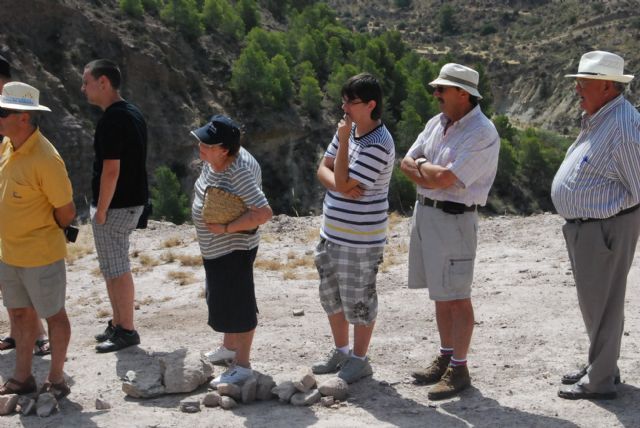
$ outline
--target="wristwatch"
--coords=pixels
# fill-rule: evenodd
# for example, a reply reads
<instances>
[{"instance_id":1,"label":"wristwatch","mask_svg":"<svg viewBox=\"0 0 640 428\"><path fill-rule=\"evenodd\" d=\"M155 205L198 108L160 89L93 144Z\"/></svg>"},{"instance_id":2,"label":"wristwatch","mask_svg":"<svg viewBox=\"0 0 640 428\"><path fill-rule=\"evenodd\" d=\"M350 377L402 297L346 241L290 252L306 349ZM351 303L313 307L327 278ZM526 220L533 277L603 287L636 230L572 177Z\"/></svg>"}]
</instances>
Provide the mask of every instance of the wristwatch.
<instances>
[{"instance_id":1,"label":"wristwatch","mask_svg":"<svg viewBox=\"0 0 640 428\"><path fill-rule=\"evenodd\" d=\"M429 162L425 159L423 158L421 159L420 159L416 162L417 170L420 176L422 177L422 174L420 168L423 164Z\"/></svg>"}]
</instances>

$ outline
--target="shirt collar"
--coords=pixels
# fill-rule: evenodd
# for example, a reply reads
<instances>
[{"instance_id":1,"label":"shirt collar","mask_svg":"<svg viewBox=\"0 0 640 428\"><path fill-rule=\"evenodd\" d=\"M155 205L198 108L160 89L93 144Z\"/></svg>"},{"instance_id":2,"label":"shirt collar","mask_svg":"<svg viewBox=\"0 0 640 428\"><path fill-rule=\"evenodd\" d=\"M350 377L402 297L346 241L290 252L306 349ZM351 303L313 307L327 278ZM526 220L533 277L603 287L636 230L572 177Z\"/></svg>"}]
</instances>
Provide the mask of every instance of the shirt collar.
<instances>
[{"instance_id":1,"label":"shirt collar","mask_svg":"<svg viewBox=\"0 0 640 428\"><path fill-rule=\"evenodd\" d=\"M17 152L14 148L13 144L9 144L10 153L14 154L15 153L27 155L32 151L37 142L41 139L41 134L39 128L36 129L25 141L20 147ZM12 141L7 137L5 137L5 142L9 143Z\"/></svg>"},{"instance_id":2,"label":"shirt collar","mask_svg":"<svg viewBox=\"0 0 640 428\"><path fill-rule=\"evenodd\" d=\"M600 108L597 112L592 115L589 115L585 112L583 112L582 119L582 127L590 127L598 123L602 122L609 113L620 105L624 102L624 98L622 94L620 94Z\"/></svg>"},{"instance_id":3,"label":"shirt collar","mask_svg":"<svg viewBox=\"0 0 640 428\"><path fill-rule=\"evenodd\" d=\"M478 104L464 116L451 126L465 126L469 122L473 121L474 118L481 114L481 109L479 104ZM444 128L451 120L442 112L440 119L440 123Z\"/></svg>"}]
</instances>

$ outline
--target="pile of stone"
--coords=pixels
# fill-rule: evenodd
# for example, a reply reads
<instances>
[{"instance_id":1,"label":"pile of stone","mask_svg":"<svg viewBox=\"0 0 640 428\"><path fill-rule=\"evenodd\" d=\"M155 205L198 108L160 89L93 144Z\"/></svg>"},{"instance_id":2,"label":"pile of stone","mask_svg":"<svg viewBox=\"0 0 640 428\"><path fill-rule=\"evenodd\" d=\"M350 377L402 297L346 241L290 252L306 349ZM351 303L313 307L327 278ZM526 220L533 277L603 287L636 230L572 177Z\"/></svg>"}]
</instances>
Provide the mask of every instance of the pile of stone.
<instances>
[{"instance_id":1,"label":"pile of stone","mask_svg":"<svg viewBox=\"0 0 640 428\"><path fill-rule=\"evenodd\" d=\"M42 393L37 396L37 399L31 398L31 396L25 395L10 394L0 396L0 416L9 415L15 412L19 413L25 416L36 413L39 417L47 417L57 410L58 406L58 403L55 397L50 393Z\"/></svg>"},{"instance_id":2,"label":"pile of stone","mask_svg":"<svg viewBox=\"0 0 640 428\"><path fill-rule=\"evenodd\" d=\"M254 371L254 376L241 385L227 384L219 384L214 392L208 393L204 398L202 404L207 407L215 407L219 406L224 409L231 409L237 406L239 402L248 404L256 400L268 400L277 398L281 402L299 406L310 406L319 402L326 407L338 407L348 396L348 384L340 378L331 378L318 385L315 377L309 368L300 370L293 381L285 381L277 385L271 376ZM196 412L200 410L200 403L196 401L186 400L180 403L180 409L184 412Z\"/></svg>"}]
</instances>

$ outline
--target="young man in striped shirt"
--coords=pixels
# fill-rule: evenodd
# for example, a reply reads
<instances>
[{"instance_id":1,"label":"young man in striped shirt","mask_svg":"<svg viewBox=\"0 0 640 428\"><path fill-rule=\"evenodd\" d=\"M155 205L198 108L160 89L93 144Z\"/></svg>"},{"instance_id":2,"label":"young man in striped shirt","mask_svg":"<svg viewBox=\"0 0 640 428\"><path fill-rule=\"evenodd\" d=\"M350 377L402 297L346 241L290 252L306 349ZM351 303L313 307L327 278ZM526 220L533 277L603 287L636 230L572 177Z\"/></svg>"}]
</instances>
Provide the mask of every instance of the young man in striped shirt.
<instances>
[{"instance_id":1,"label":"young man in striped shirt","mask_svg":"<svg viewBox=\"0 0 640 428\"><path fill-rule=\"evenodd\" d=\"M624 322L624 307L627 276L633 260L640 227L640 113L621 95L626 85L634 76L623 74L624 60L618 55L602 51L591 51L582 56L577 73L565 76L577 78L575 89L580 99L580 106L584 110L580 134L569 149L552 183L551 196L558 214L566 219L563 231L575 281L579 304L590 341L587 365L575 372L564 375L561 380L566 385L557 394L564 399L610 399L616 397L616 383L621 382L617 365Z\"/></svg>"},{"instance_id":2,"label":"young man in striped shirt","mask_svg":"<svg viewBox=\"0 0 640 428\"><path fill-rule=\"evenodd\" d=\"M324 360L313 365L312 370L317 374L338 372L339 377L349 384L372 374L372 368L366 355L377 315L376 277L379 265L382 261L387 229L388 191L395 158L395 149L392 137L380 119L383 109L381 88L377 80L369 74L363 73L350 78L342 88L344 118L338 123L338 129L319 166L317 174L319 181L327 190L324 201L320 243L316 247L315 261L320 277L320 300L329 320L335 346ZM354 324L354 345L351 351L349 344L349 324Z\"/></svg>"}]
</instances>

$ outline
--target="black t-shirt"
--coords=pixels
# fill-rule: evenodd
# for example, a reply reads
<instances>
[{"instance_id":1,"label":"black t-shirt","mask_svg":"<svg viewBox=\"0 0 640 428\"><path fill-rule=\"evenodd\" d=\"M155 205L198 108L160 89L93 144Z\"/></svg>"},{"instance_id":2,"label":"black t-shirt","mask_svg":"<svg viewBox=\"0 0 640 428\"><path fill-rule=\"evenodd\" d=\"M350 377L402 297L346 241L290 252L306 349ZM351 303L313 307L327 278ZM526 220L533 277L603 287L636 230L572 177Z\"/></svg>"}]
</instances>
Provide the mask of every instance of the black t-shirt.
<instances>
[{"instance_id":1,"label":"black t-shirt","mask_svg":"<svg viewBox=\"0 0 640 428\"><path fill-rule=\"evenodd\" d=\"M148 201L148 185L146 167L147 141L147 129L145 120L139 109L132 104L125 101L118 101L107 108L97 125L94 140L95 157L93 167L92 189L93 193L92 205L97 205L100 188L100 181L104 160L120 159L120 171L114 195L109 208L120 208L143 205Z\"/></svg>"}]
</instances>

